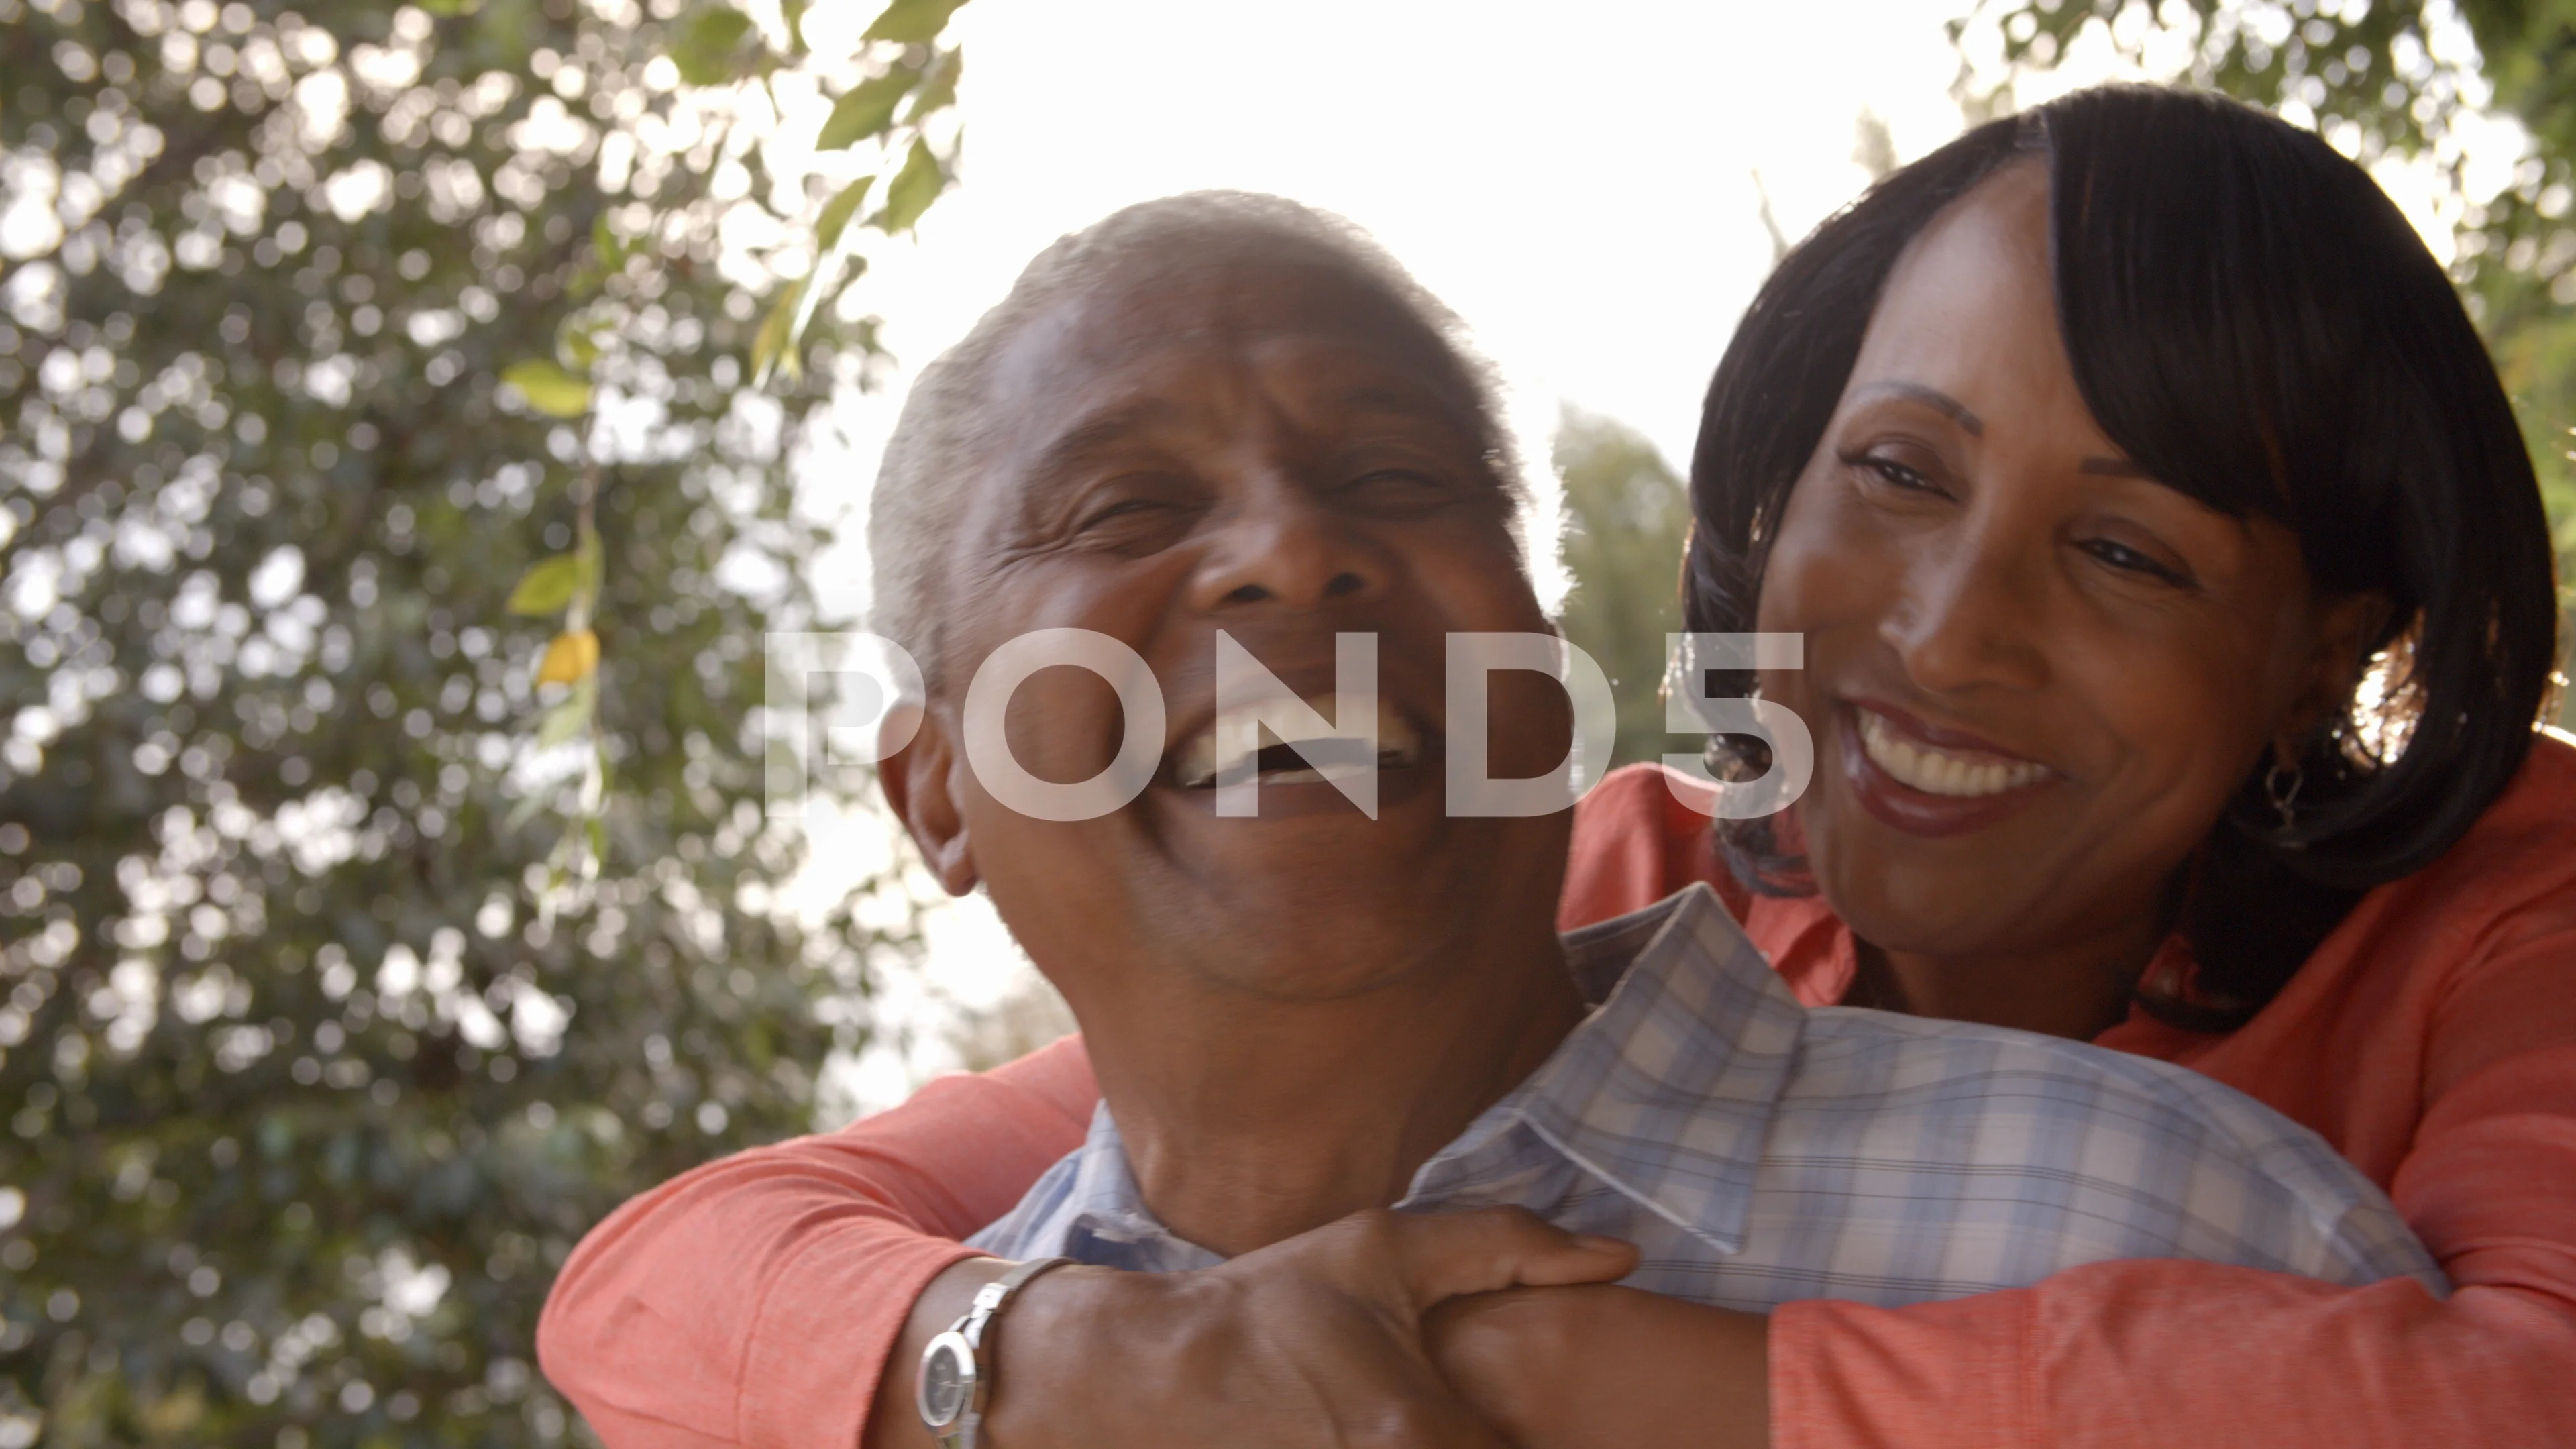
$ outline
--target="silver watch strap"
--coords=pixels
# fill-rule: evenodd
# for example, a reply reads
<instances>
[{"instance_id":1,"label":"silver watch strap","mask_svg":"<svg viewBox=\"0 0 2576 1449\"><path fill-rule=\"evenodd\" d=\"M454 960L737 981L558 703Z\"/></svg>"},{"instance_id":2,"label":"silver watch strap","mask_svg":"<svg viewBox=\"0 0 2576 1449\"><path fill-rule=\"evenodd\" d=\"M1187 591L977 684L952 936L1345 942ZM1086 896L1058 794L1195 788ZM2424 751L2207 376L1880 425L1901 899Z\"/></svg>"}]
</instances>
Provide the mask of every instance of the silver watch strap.
<instances>
[{"instance_id":1,"label":"silver watch strap","mask_svg":"<svg viewBox=\"0 0 2576 1449\"><path fill-rule=\"evenodd\" d=\"M1026 1283L1050 1269L1072 1263L1072 1259L1061 1257L1046 1257L1021 1262L996 1279L980 1288L960 1325L962 1334L981 1352L984 1334L1006 1305ZM988 1373L978 1382L989 1383Z\"/></svg>"},{"instance_id":2,"label":"silver watch strap","mask_svg":"<svg viewBox=\"0 0 2576 1449\"><path fill-rule=\"evenodd\" d=\"M966 1312L940 1338L962 1344L969 1383L967 1401L955 1419L943 1427L933 1426L934 1439L945 1449L979 1449L981 1423L991 1392L993 1369L984 1340L994 1321L1022 1287L1045 1271L1074 1262L1061 1256L1021 1261L977 1291ZM937 1353L940 1341L935 1339L929 1353ZM929 1362L925 1353L925 1375Z\"/></svg>"}]
</instances>

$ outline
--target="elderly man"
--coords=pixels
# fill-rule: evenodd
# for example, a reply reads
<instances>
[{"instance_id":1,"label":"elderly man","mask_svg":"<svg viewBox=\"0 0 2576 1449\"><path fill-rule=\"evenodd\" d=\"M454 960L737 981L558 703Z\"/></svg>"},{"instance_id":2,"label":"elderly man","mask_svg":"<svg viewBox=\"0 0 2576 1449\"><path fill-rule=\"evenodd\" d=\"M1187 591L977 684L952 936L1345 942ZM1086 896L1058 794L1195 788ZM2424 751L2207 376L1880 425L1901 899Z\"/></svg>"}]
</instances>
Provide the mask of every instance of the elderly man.
<instances>
[{"instance_id":1,"label":"elderly man","mask_svg":"<svg viewBox=\"0 0 2576 1449\"><path fill-rule=\"evenodd\" d=\"M1705 887L1561 941L1552 927L1569 817L1475 818L1444 808L1444 660L1450 635L1545 630L1512 530L1519 499L1482 374L1449 342L1450 320L1375 248L1300 207L1267 198L1205 194L1134 207L1051 249L964 344L935 367L906 411L873 504L885 628L925 659L931 697L922 733L885 772L888 797L951 892L980 885L1083 1025L1105 1099L1089 1139L975 1242L1006 1259L1072 1258L1030 1295L1054 1299L1045 1334L1033 1310L1000 1367L951 1340L932 1349L922 1412L951 1429L986 1409L1065 1429L1116 1394L1107 1384L1047 1403L1045 1361L1100 1353L1067 1333L1086 1270L1206 1270L1369 1210L1511 1206L1642 1251L1628 1284L1703 1304L1752 1309L1819 1293L1892 1304L2030 1282L2080 1261L2155 1255L2209 1256L2355 1282L2436 1272L2378 1192L2305 1131L2193 1073L2045 1037L1795 1003ZM982 660L1039 628L1095 630L1135 651L1159 679L1170 721L1160 769L1132 803L1088 820L1039 820L1002 804L969 761L961 699ZM1278 746L1263 755L1258 819L1219 812L1215 662L1226 634L1300 694L1333 691L1337 634L1375 635L1382 706L1375 819ZM1027 771L1051 782L1093 778L1118 756L1125 725L1117 696L1094 674L1059 668L1031 675L1010 700L1004 733ZM1490 748L1497 776L1538 776L1566 754L1570 712L1554 682L1526 672L1497 676ZM1588 1240L1519 1237L1488 1285L1605 1277L1628 1263ZM969 1315L974 1337L999 1330L990 1304Z\"/></svg>"},{"instance_id":2,"label":"elderly man","mask_svg":"<svg viewBox=\"0 0 2576 1449\"><path fill-rule=\"evenodd\" d=\"M2355 1282L2438 1274L2377 1190L2305 1130L2194 1073L2047 1037L1849 1009L1800 1007L1705 887L1560 940L1553 927L1569 817L1454 814L1443 787L1450 636L1545 631L1513 529L1522 501L1484 372L1463 358L1448 314L1349 229L1275 198L1201 194L1134 207L1056 245L914 391L878 482L871 524L884 630L921 659L930 692L921 732L882 771L886 794L948 890L982 888L1082 1023L1105 1100L1087 1141L976 1241L1001 1257L956 1265L922 1297L866 1438L877 1449L940 1437L1015 1445L1499 1444L1441 1380L1421 1319L1442 1298L1517 1285L1586 1285L1608 1341L1635 1345L1577 1437L1639 1438L1724 1414L1762 1414L1762 1386L1701 1373L1693 1349L1744 1331L1744 1311L1815 1295L1896 1304L2032 1282L2081 1261L2196 1256ZM995 651L1042 629L1090 630L1134 652L1157 678L1168 724L1151 780L1124 805L1078 820L1014 810L975 766L967 696ZM1220 635L1320 707L1345 634L1375 636L1380 710L1374 816L1284 746L1233 761L1245 737L1216 727ZM1081 668L1039 668L1010 693L1000 732L1026 774L1060 784L1112 773L1129 725L1111 685ZM1543 775L1566 755L1571 712L1556 682L1526 671L1496 674L1487 749L1496 777ZM1257 818L1220 811L1214 778L1260 771Z\"/></svg>"}]
</instances>

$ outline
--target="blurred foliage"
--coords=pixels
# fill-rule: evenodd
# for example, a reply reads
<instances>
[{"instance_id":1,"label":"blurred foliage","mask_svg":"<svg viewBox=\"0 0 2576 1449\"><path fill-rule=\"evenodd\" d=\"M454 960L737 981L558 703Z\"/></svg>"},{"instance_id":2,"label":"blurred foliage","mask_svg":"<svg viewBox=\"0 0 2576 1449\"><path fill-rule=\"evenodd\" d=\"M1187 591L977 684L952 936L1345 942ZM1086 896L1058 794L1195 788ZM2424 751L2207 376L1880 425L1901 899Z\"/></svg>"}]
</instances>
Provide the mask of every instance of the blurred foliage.
<instances>
[{"instance_id":1,"label":"blurred foliage","mask_svg":"<svg viewBox=\"0 0 2576 1449\"><path fill-rule=\"evenodd\" d=\"M546 1444L584 1436L530 1364L536 1310L570 1243L618 1200L715 1154L804 1129L827 1055L856 1046L871 962L910 947L910 915L890 880L794 913L780 903L801 849L762 815L762 631L813 626L801 570L825 537L792 509L789 464L816 409L867 375L874 328L844 303L772 332L773 386L752 389L764 315L815 274L813 218L865 168L865 154L789 174L744 124L800 87L827 100L909 66L917 112L944 107L934 37L954 0L899 0L878 24L900 29L829 65L801 52L799 13L633 0L450 0L420 8L343 0L0 0L0 906L0 1443L256 1446ZM508 820L532 800L577 816L584 859L567 871L549 828ZM589 600L573 647L529 620ZM577 697L579 730L547 727Z\"/></svg>"},{"instance_id":2,"label":"blurred foliage","mask_svg":"<svg viewBox=\"0 0 2576 1449\"><path fill-rule=\"evenodd\" d=\"M986 1071L1018 1059L1080 1029L1067 1003L1047 980L1031 967L1012 990L986 1007L961 1010L949 1034L961 1070Z\"/></svg>"},{"instance_id":3,"label":"blurred foliage","mask_svg":"<svg viewBox=\"0 0 2576 1449\"><path fill-rule=\"evenodd\" d=\"M2562 579L2576 579L2576 436L2576 190L2576 0L2345 0L2163 0L2160 12L2139 0L1987 0L1969 21L1953 23L1956 37L1974 20L2001 23L2007 62L2019 69L2046 69L2090 31L2107 38L2122 57L2139 62L2164 34L2188 37L2190 64L2184 79L2275 109L2370 165L2385 156L2426 158L2446 184L2458 249L2451 271L2484 333L2519 412L2558 534ZM2472 151L2499 139L2483 122L2498 115L2519 123L2531 140L2498 190L2477 186Z\"/></svg>"},{"instance_id":4,"label":"blurred foliage","mask_svg":"<svg viewBox=\"0 0 2576 1449\"><path fill-rule=\"evenodd\" d=\"M1691 523L1686 486L1643 435L1617 422L1568 409L1561 419L1554 445L1554 463L1563 481L1565 522L1560 555L1574 583L1559 616L1566 638L1596 659L1610 679L1619 725L1613 766L1660 758L1665 752L1696 753L1704 741L1698 736L1667 736L1662 692L1668 634L1683 629L1680 598L1681 562Z\"/></svg>"}]
</instances>

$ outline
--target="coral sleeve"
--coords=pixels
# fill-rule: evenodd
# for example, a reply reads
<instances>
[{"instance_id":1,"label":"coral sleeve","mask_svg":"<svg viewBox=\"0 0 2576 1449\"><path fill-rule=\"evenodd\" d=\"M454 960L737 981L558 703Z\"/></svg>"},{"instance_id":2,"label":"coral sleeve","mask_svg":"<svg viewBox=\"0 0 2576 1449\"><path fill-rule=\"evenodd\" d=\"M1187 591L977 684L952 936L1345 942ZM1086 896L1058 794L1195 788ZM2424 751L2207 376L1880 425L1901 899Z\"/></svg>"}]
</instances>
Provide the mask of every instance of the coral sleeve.
<instances>
[{"instance_id":1,"label":"coral sleeve","mask_svg":"<svg viewBox=\"0 0 2576 1449\"><path fill-rule=\"evenodd\" d=\"M2387 1186L2455 1285L2447 1302L2404 1280L2351 1290L2249 1269L2176 1261L2097 1263L2022 1289L1888 1311L1822 1301L1788 1305L1773 1316L1771 1369L1774 1449L2172 1446L2368 1449L2434 1445L2576 1445L2576 1070L2576 932L2551 931L2523 941L2451 943L2480 964L2451 978L2416 1025L2422 1050L2419 1081L2424 1113Z\"/></svg>"},{"instance_id":2,"label":"coral sleeve","mask_svg":"<svg viewBox=\"0 0 2576 1449\"><path fill-rule=\"evenodd\" d=\"M690 1172L624 1205L585 1238L562 1271L539 1324L538 1351L546 1373L612 1449L697 1449L704 1445L855 1449L886 1360L916 1297L944 1267L977 1254L955 1242L1005 1213L1048 1166L1081 1143L1098 1093L1079 1039L1068 1038L992 1073L938 1079L902 1105L841 1130L738 1153Z\"/></svg>"}]
</instances>

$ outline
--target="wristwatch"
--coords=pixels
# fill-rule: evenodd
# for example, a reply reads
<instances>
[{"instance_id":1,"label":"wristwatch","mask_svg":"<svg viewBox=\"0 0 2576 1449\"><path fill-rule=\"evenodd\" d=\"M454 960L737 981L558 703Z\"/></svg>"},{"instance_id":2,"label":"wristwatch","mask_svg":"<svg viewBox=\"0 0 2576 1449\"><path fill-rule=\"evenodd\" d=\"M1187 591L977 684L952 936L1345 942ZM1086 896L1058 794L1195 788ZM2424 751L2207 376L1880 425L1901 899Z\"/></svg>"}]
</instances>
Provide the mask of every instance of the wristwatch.
<instances>
[{"instance_id":1,"label":"wristwatch","mask_svg":"<svg viewBox=\"0 0 2576 1449\"><path fill-rule=\"evenodd\" d=\"M1060 1256L1022 1262L978 1291L968 1311L929 1343L923 1354L915 1389L919 1416L943 1449L977 1449L981 1423L991 1391L993 1365L982 1344L995 1319L1020 1288L1043 1272L1074 1261Z\"/></svg>"}]
</instances>

